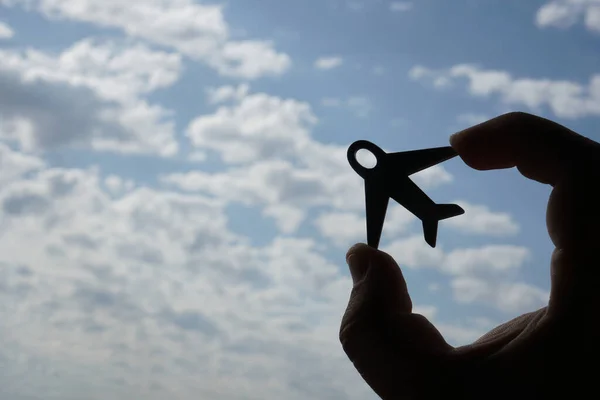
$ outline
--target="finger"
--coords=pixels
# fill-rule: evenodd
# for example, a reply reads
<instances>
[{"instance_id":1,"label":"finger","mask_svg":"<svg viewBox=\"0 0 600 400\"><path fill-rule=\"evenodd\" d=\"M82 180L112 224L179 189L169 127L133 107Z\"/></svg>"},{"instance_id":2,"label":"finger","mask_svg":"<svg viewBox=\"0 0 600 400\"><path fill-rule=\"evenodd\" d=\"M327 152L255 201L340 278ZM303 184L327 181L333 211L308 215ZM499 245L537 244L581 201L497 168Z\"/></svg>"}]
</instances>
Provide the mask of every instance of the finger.
<instances>
[{"instance_id":1,"label":"finger","mask_svg":"<svg viewBox=\"0 0 600 400\"><path fill-rule=\"evenodd\" d=\"M591 304L590 294L596 292L588 286L598 280L595 239L600 225L599 195L595 186L600 179L600 175L597 171L600 163L600 144L575 133L565 127L548 120L525 113L509 113L493 119L456 134L451 139L451 144L469 166L482 170L516 167L525 176L554 186L548 205L547 224L550 237L557 249L551 263L552 279L549 309L549 314L572 312Z\"/></svg>"},{"instance_id":2,"label":"finger","mask_svg":"<svg viewBox=\"0 0 600 400\"><path fill-rule=\"evenodd\" d=\"M565 172L573 169L582 170L585 166L595 163L600 155L600 144L582 136L555 122L526 113L516 112L502 115L451 136L450 143L467 165L479 170L499 169L517 167L522 174L531 179L554 185L562 177Z\"/></svg>"},{"instance_id":3,"label":"finger","mask_svg":"<svg viewBox=\"0 0 600 400\"><path fill-rule=\"evenodd\" d=\"M437 330L422 316L411 313L412 305L403 276L397 264L389 255L365 245L358 245L350 249L347 258L354 284L346 312L343 318L340 330L340 340L346 353L364 379L382 399L410 398L417 393L423 394L428 390L439 389L445 386L442 382L449 376L443 372L443 354L448 353L451 348L444 340ZM437 379L437 385L425 384Z\"/></svg>"},{"instance_id":4,"label":"finger","mask_svg":"<svg viewBox=\"0 0 600 400\"><path fill-rule=\"evenodd\" d=\"M568 313L580 315L595 313L600 305L600 296L597 289L597 285L600 278L600 253L598 249L597 240L600 224L600 197L594 182L600 182L600 173L594 179L583 176L572 176L558 183L552 191L548 205L547 216L547 225L550 236L557 249L554 252L551 263L551 289L549 303L549 312L554 315L564 315Z\"/></svg>"}]
</instances>

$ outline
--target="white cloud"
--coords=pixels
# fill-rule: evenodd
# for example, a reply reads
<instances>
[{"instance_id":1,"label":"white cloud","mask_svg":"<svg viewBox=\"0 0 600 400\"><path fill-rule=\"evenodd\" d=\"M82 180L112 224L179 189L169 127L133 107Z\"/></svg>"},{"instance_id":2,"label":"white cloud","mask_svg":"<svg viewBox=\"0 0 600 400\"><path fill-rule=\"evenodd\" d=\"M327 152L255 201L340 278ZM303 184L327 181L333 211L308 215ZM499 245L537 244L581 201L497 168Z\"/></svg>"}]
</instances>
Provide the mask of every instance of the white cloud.
<instances>
[{"instance_id":1,"label":"white cloud","mask_svg":"<svg viewBox=\"0 0 600 400\"><path fill-rule=\"evenodd\" d=\"M15 179L22 177L28 173L38 170L45 166L45 162L38 158L15 151L6 145L0 142L0 187ZM0 131L2 128L0 125Z\"/></svg>"},{"instance_id":2,"label":"white cloud","mask_svg":"<svg viewBox=\"0 0 600 400\"><path fill-rule=\"evenodd\" d=\"M0 56L3 61L0 67L0 102L2 106L2 138L16 141L26 150L35 151L63 145L90 146L95 149L131 153L151 153L167 156L175 154L178 149L174 136L174 127L170 112L158 106L146 103L141 97L158 89L170 86L178 79L181 67L181 61L178 55L152 50L141 44L127 45L111 41L99 41L83 39L57 55L30 49L24 51L0 50Z\"/></svg>"},{"instance_id":3,"label":"white cloud","mask_svg":"<svg viewBox=\"0 0 600 400\"><path fill-rule=\"evenodd\" d=\"M456 200L452 202L459 204L465 211L466 218L451 218L444 222L448 226L456 229L465 233L476 234L483 234L493 236L508 236L517 234L520 229L519 225L513 218L511 214L504 212L493 212L487 206L472 204L463 200Z\"/></svg>"},{"instance_id":4,"label":"white cloud","mask_svg":"<svg viewBox=\"0 0 600 400\"><path fill-rule=\"evenodd\" d=\"M0 22L0 40L3 39L9 39L13 37L14 36L14 32L12 28L7 24L1 21Z\"/></svg>"},{"instance_id":5,"label":"white cloud","mask_svg":"<svg viewBox=\"0 0 600 400\"><path fill-rule=\"evenodd\" d=\"M480 278L470 277L459 277L452 280L451 284L455 298L458 302L468 304L477 302L491 304L495 306L500 310L509 313L520 313L529 312L545 305L548 301L549 293L537 287L521 282L501 282L488 280Z\"/></svg>"},{"instance_id":6,"label":"white cloud","mask_svg":"<svg viewBox=\"0 0 600 400\"><path fill-rule=\"evenodd\" d=\"M536 24L540 27L547 27L568 28L583 20L584 25L591 31L600 32L600 0L554 0L546 3L539 9L536 15Z\"/></svg>"},{"instance_id":7,"label":"white cloud","mask_svg":"<svg viewBox=\"0 0 600 400\"><path fill-rule=\"evenodd\" d=\"M330 70L338 67L342 65L343 63L343 58L339 56L330 56L326 57L322 57L317 59L314 64L317 69L326 70Z\"/></svg>"},{"instance_id":8,"label":"white cloud","mask_svg":"<svg viewBox=\"0 0 600 400\"><path fill-rule=\"evenodd\" d=\"M321 235L329 239L336 245L340 247L347 247L359 241L364 241L366 236L366 222L364 213L360 214L355 212L339 212L333 211L331 212L323 213L316 218L314 222ZM389 204L383 231L381 236L388 239L400 234L407 233L414 223L416 218L402 207L398 205Z\"/></svg>"},{"instance_id":9,"label":"white cloud","mask_svg":"<svg viewBox=\"0 0 600 400\"><path fill-rule=\"evenodd\" d=\"M110 101L125 102L135 100L139 94L147 94L159 89L169 87L179 79L182 67L181 57L177 54L153 50L144 44L92 39L81 39L57 55L32 49L21 51L2 51L3 62L2 69L11 71L22 70L22 79L27 82L34 82L38 80L54 83L67 83L73 86L93 89L103 100Z\"/></svg>"},{"instance_id":10,"label":"white cloud","mask_svg":"<svg viewBox=\"0 0 600 400\"><path fill-rule=\"evenodd\" d=\"M457 323L457 322L451 324L438 319L439 311L437 307L432 305L417 305L413 307L413 313L425 316L442 334L444 338L449 344L457 346L473 342L485 334L489 330L493 328L495 324L491 321L485 318L479 317L471 318L467 319L468 322Z\"/></svg>"},{"instance_id":11,"label":"white cloud","mask_svg":"<svg viewBox=\"0 0 600 400\"><path fill-rule=\"evenodd\" d=\"M429 291L434 292L435 292L439 291L440 287L441 286L437 283L430 283L427 287Z\"/></svg>"},{"instance_id":12,"label":"white cloud","mask_svg":"<svg viewBox=\"0 0 600 400\"><path fill-rule=\"evenodd\" d=\"M452 218L441 222L445 227L465 233L501 237L513 235L519 232L519 226L509 213L492 212L487 206L471 204L463 200L451 202L461 205L466 211L468 218ZM331 211L322 214L314 221L321 234L331 240L335 244L341 247L349 246L354 242L364 240L366 229L364 213ZM382 237L388 240L393 240L398 235L407 233L416 226L421 227L420 221L403 207L391 200L386 217ZM406 246L411 247L409 259L413 265L422 265L418 262L414 262L415 257L419 257L421 249L427 258L430 254L426 246L412 246L420 242L418 235L407 243L401 241L397 249L390 249L397 254L403 253ZM512 246L491 246L480 250L501 253L505 250L510 250ZM519 247L514 247L515 252L524 256L521 252L526 250ZM469 262L467 258L460 257L455 261ZM498 254L498 257L503 258L507 254ZM433 260L437 262L438 258L434 256ZM485 256L493 256L491 253ZM452 260L453 265L457 264Z\"/></svg>"},{"instance_id":13,"label":"white cloud","mask_svg":"<svg viewBox=\"0 0 600 400\"><path fill-rule=\"evenodd\" d=\"M316 157L312 160L308 159L305 167L297 167L288 161L280 160L267 160L217 173L210 174L199 171L163 175L160 180L166 184L175 186L187 191L206 193L216 196L229 202L264 207L263 214L275 218L279 226L284 232L289 233L296 230L311 207L324 207L342 210L357 210L364 206L364 197L360 181L351 169L341 163L348 164L343 158L333 160L343 165L327 165L325 160L321 161Z\"/></svg>"},{"instance_id":14,"label":"white cloud","mask_svg":"<svg viewBox=\"0 0 600 400\"><path fill-rule=\"evenodd\" d=\"M404 1L395 1L390 3L389 7L392 12L405 12L410 10L414 7L412 2Z\"/></svg>"},{"instance_id":15,"label":"white cloud","mask_svg":"<svg viewBox=\"0 0 600 400\"><path fill-rule=\"evenodd\" d=\"M33 175L15 174L0 187L0 235L0 317L12 330L0 333L3 346L0 357L0 366L11 374L0 377L4 393L16 397L44 393L46 399L80 397L93 390L101 398L123 399L143 393L145 398L160 399L177 392L182 397L233 399L251 392L261 399L282 398L297 400L329 393L336 398L363 399L374 396L364 382L355 380L355 371L337 343L338 316L344 309L351 286L350 278L319 253L316 241L304 238L279 238L261 247L249 247L247 239L229 232L222 200L130 187L117 198L102 189L104 185L123 190L124 179L114 175L102 179L97 170L45 169L29 156L4 150L13 164L28 165ZM481 327L436 323L446 338L461 345L475 337ZM435 320L438 310L431 305L415 306L415 311Z\"/></svg>"},{"instance_id":16,"label":"white cloud","mask_svg":"<svg viewBox=\"0 0 600 400\"><path fill-rule=\"evenodd\" d=\"M200 116L191 122L187 130L187 134L194 146L205 148L219 152L226 163L243 163L268 158L286 158L299 151L299 147L309 141L309 130L317 121L308 103L301 102L290 99L283 99L262 93L248 95L232 106L222 106L213 114Z\"/></svg>"},{"instance_id":17,"label":"white cloud","mask_svg":"<svg viewBox=\"0 0 600 400\"><path fill-rule=\"evenodd\" d=\"M454 297L457 302L466 304L478 302L490 305L504 312L524 312L532 308L543 306L549 297L547 291L527 283L514 280L518 271L530 257L530 252L527 248L511 245L488 245L476 248L458 248L448 252L444 251L442 245L432 248L426 244L421 234L393 240L381 249L393 256L401 268L431 268L453 277L451 283ZM431 291L439 288L435 287Z\"/></svg>"},{"instance_id":18,"label":"white cloud","mask_svg":"<svg viewBox=\"0 0 600 400\"><path fill-rule=\"evenodd\" d=\"M194 147L186 154L188 161L204 161L215 153L228 165L219 172L170 173L160 179L197 195L150 188L119 175L102 175L99 169L50 168L44 160L22 151L46 150L58 145L167 156L177 152L172 112L148 103L145 97L176 82L182 71L180 54L155 50L131 40L122 42L85 39L59 53L2 49L0 70L0 140L0 164L0 320L12 329L0 331L0 371L0 384L6 397L58 399L78 398L111 399L147 398L270 399L342 398L347 400L376 398L370 389L360 380L338 343L339 316L345 307L352 284L345 268L331 262L323 255L324 244L312 238L290 237L313 208L323 213L316 223L322 234L339 244L364 233L364 194L361 180L346 163L346 145L324 144L313 139L309 131L318 121L308 103L249 91L247 84L209 89L208 102L219 106L214 113L196 118L186 130ZM8 0L56 20L86 21L104 28L119 28L133 37L180 52L217 69L221 74L248 79L283 73L290 66L289 56L276 51L269 41L233 41L220 6L199 5L190 0L106 1L95 4L73 0ZM486 265L499 271L517 267L487 260L490 254L503 258L503 252L466 250L462 257L422 247L421 235L403 243L395 242L401 265L437 265L438 260L465 274L479 273ZM245 237L231 231L226 207L234 201L258 207L265 216L273 217L286 237L276 237L258 246L250 246L257 237ZM384 233L388 240L408 231L415 219L399 206L391 204ZM437 323L445 337L461 343L478 336L481 325ZM440 165L414 176L426 189L452 181L452 176ZM515 285L503 303L507 309L523 303L524 295L537 299L529 288ZM358 96L343 101L357 111L371 105ZM438 310L432 305L420 305L415 310L435 320ZM460 301L499 301L480 295Z\"/></svg>"},{"instance_id":19,"label":"white cloud","mask_svg":"<svg viewBox=\"0 0 600 400\"><path fill-rule=\"evenodd\" d=\"M372 105L371 100L363 96L354 96L350 97L346 100L346 105L355 112L357 116L363 118L367 117L371 113Z\"/></svg>"},{"instance_id":20,"label":"white cloud","mask_svg":"<svg viewBox=\"0 0 600 400\"><path fill-rule=\"evenodd\" d=\"M406 238L397 239L386 245L382 246L382 250L393 256L401 268L407 267L410 268L419 268L423 267L434 268L440 268L443 264L445 255L440 245L432 249L424 240L422 234L416 234Z\"/></svg>"},{"instance_id":21,"label":"white cloud","mask_svg":"<svg viewBox=\"0 0 600 400\"><path fill-rule=\"evenodd\" d=\"M311 129L318 121L309 104L290 99L284 99L262 93L253 93L235 101L232 105L218 107L215 113L198 117L190 123L187 132L193 145L202 150L216 151L224 161L235 167L224 172L209 174L199 171L162 175L161 181L188 191L198 191L222 197L228 201L266 207L263 214L275 218L280 228L287 233L294 231L303 220L308 207L329 207L342 211L354 211L364 207L364 192L362 181L348 165L345 146L323 144L311 138ZM416 180L426 188L431 188L451 181L452 176L439 165L414 176Z\"/></svg>"},{"instance_id":22,"label":"white cloud","mask_svg":"<svg viewBox=\"0 0 600 400\"><path fill-rule=\"evenodd\" d=\"M366 237L366 223L363 217L359 213L345 212L331 212L322 214L316 219L315 224L322 235L328 238L335 244L340 247L346 247L350 245L358 239Z\"/></svg>"},{"instance_id":23,"label":"white cloud","mask_svg":"<svg viewBox=\"0 0 600 400\"><path fill-rule=\"evenodd\" d=\"M432 248L424 241L422 234L415 235L394 240L383 246L382 250L389 253L397 259L400 264L412 268L434 268L451 275L478 275L495 276L499 273L507 274L520 268L524 263L530 259L530 252L526 247L511 245L487 245L475 248L458 248L448 252L444 252L442 244Z\"/></svg>"},{"instance_id":24,"label":"white cloud","mask_svg":"<svg viewBox=\"0 0 600 400\"><path fill-rule=\"evenodd\" d=\"M334 97L327 97L322 99L321 102L322 106L332 108L343 108L347 109L360 118L364 118L368 117L373 107L372 102L367 97L363 96L352 96L345 99L338 98Z\"/></svg>"},{"instance_id":25,"label":"white cloud","mask_svg":"<svg viewBox=\"0 0 600 400\"><path fill-rule=\"evenodd\" d=\"M380 76L385 74L386 70L386 68L382 66L374 66L372 70L373 74Z\"/></svg>"},{"instance_id":26,"label":"white cloud","mask_svg":"<svg viewBox=\"0 0 600 400\"><path fill-rule=\"evenodd\" d=\"M487 245L479 248L475 248L457 249L447 254L443 262L442 269L446 272L454 275L493 274L501 273L505 275L520 268L530 257L530 253L528 249L521 246L509 245Z\"/></svg>"},{"instance_id":27,"label":"white cloud","mask_svg":"<svg viewBox=\"0 0 600 400\"><path fill-rule=\"evenodd\" d=\"M458 346L467 343L471 343L473 342L482 336L487 332L485 329L478 326L472 326L475 324L459 324L437 323L435 325L447 341L452 345Z\"/></svg>"},{"instance_id":28,"label":"white cloud","mask_svg":"<svg viewBox=\"0 0 600 400\"><path fill-rule=\"evenodd\" d=\"M199 171L186 173L178 173L166 175L161 178L162 182L179 187L188 191L197 191L210 194L230 202L266 207L265 214L272 217L276 217L280 227L287 232L294 231L303 220L308 207L315 206L330 206L332 200L338 197L335 187L344 181L328 185L327 179L316 170L295 168L291 163L281 160L255 162L249 166L234 169L223 172L210 174ZM294 214L290 220L290 213Z\"/></svg>"},{"instance_id":29,"label":"white cloud","mask_svg":"<svg viewBox=\"0 0 600 400\"><path fill-rule=\"evenodd\" d=\"M248 84L241 84L237 86L224 86L216 88L210 88L207 90L208 94L208 100L210 104L218 104L226 102L232 100L239 101L248 95L250 89Z\"/></svg>"},{"instance_id":30,"label":"white cloud","mask_svg":"<svg viewBox=\"0 0 600 400\"><path fill-rule=\"evenodd\" d=\"M487 115L483 114L469 113L464 113L466 114L461 114L457 117L457 121L462 124L464 124L468 127L476 125L486 121L490 119Z\"/></svg>"},{"instance_id":31,"label":"white cloud","mask_svg":"<svg viewBox=\"0 0 600 400\"><path fill-rule=\"evenodd\" d=\"M279 75L290 69L291 61L289 56L274 49L272 42L256 40L235 41L230 38L230 28L224 19L223 6L199 4L191 0L135 0L124 2L117 0L108 0L97 3L81 2L77 0L12 0L6 5L19 5L28 10L36 10L52 21L64 19L89 23L102 27L120 29L130 36L146 40L158 45L170 47L195 60L202 61L223 75L239 78L252 79L267 75Z\"/></svg>"},{"instance_id":32,"label":"white cloud","mask_svg":"<svg viewBox=\"0 0 600 400\"><path fill-rule=\"evenodd\" d=\"M96 170L44 169L27 178L16 176L0 185L0 236L0 316L12 331L0 333L3 346L0 356L0 366L11 373L0 378L5 396L16 396L44 392L46 398L80 397L98 385L97 398L128 398L141 390L146 398L159 399L175 392L182 396L231 399L250 392L261 398L305 399L307 394L334 393L341 398L368 398L369 388L354 380L354 372L337 342L338 316L345 306L351 285L350 278L321 255L313 239L279 238L260 248L249 247L248 240L229 232L221 200L136 188L116 198L102 189L103 181ZM11 349L18 349L20 360L29 360L50 374L39 375L17 361ZM12 152L9 159L39 169L38 164ZM104 182L121 189L122 178L111 176ZM148 381L155 382L151 390L139 389ZM337 372L326 379L319 379L334 368ZM310 378L311 386L297 384ZM27 377L28 385L16 384Z\"/></svg>"},{"instance_id":33,"label":"white cloud","mask_svg":"<svg viewBox=\"0 0 600 400\"><path fill-rule=\"evenodd\" d=\"M429 188L437 186L443 184L447 184L453 182L453 176L443 167L439 165L436 165L411 175L411 179L416 183L421 186L425 188Z\"/></svg>"},{"instance_id":34,"label":"white cloud","mask_svg":"<svg viewBox=\"0 0 600 400\"><path fill-rule=\"evenodd\" d=\"M411 68L408 73L409 78L416 81L423 81L430 82L434 87L439 89L447 87L451 85L451 81L450 78L436 71L429 68L422 66L418 65Z\"/></svg>"},{"instance_id":35,"label":"white cloud","mask_svg":"<svg viewBox=\"0 0 600 400\"><path fill-rule=\"evenodd\" d=\"M437 315L438 311L437 307L430 305L418 305L413 307L413 313L418 314L425 316L428 320L433 321Z\"/></svg>"},{"instance_id":36,"label":"white cloud","mask_svg":"<svg viewBox=\"0 0 600 400\"><path fill-rule=\"evenodd\" d=\"M202 151L194 151L188 155L188 161L197 163L206 161L207 160L207 156L206 152Z\"/></svg>"},{"instance_id":37,"label":"white cloud","mask_svg":"<svg viewBox=\"0 0 600 400\"><path fill-rule=\"evenodd\" d=\"M132 180L122 178L116 175L108 175L104 180L104 184L108 192L116 195L120 195L126 192L130 192L134 188L135 184Z\"/></svg>"},{"instance_id":38,"label":"white cloud","mask_svg":"<svg viewBox=\"0 0 600 400\"><path fill-rule=\"evenodd\" d=\"M576 118L588 116L600 115L600 74L592 76L587 85L565 80L536 79L530 78L514 78L507 71L485 70L477 66L468 64L459 64L448 69L442 70L433 70L419 66L415 67L409 72L409 76L415 80L431 82L438 87L446 87L463 79L467 79L467 89L470 94L477 97L485 97L498 96L504 104L525 106L535 111L539 110L545 105L557 116L563 118Z\"/></svg>"}]
</instances>

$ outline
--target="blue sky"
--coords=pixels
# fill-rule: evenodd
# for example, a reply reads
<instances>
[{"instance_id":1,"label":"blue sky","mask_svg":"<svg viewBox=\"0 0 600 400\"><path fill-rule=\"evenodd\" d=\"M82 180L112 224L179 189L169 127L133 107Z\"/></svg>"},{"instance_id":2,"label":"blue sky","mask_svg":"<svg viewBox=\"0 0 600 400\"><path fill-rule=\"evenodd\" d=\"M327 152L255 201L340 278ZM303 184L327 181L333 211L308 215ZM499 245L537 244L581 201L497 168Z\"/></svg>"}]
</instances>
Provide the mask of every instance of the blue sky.
<instances>
[{"instance_id":1,"label":"blue sky","mask_svg":"<svg viewBox=\"0 0 600 400\"><path fill-rule=\"evenodd\" d=\"M196 2L190 0L102 1L0 0L0 361L0 386L6 399L81 399L171 398L184 399L375 399L340 349L336 332L352 285L343 259L348 246L365 239L363 183L346 162L345 150L355 139L369 139L390 152L447 145L449 134L508 111L521 110L545 116L598 141L600 107L600 2L596 0L364 1L359 0ZM398 261L408 281L415 309L434 322L449 342L458 345L470 342L497 324L547 302L551 245L545 230L545 207L550 188L527 180L514 171L472 171L457 158L414 176L435 202L459 202L467 214L441 223L436 250L425 245L419 222L396 204L389 208L381 246Z\"/></svg>"}]
</instances>

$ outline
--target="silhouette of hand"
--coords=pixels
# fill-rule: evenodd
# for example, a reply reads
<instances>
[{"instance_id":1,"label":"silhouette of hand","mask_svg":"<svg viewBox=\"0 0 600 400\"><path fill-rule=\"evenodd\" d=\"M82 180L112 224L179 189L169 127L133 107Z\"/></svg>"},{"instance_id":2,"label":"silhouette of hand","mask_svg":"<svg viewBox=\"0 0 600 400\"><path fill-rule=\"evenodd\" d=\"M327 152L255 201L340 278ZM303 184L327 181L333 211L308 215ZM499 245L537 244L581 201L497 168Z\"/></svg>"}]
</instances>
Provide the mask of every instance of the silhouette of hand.
<instances>
[{"instance_id":1,"label":"silhouette of hand","mask_svg":"<svg viewBox=\"0 0 600 400\"><path fill-rule=\"evenodd\" d=\"M456 348L450 346L432 324L423 316L412 313L412 304L401 270L389 255L360 243L348 250L347 259L354 283L348 306L341 324L340 339L346 353L364 379L382 399L521 399L588 398L596 392L597 363L600 359L600 291L598 287L600 248L597 232L600 220L600 145L553 122L526 113L509 113L472 127L453 136L449 141L467 165L478 170L486 170L516 167L525 177L553 186L547 209L547 228L555 248L551 263L551 292L548 306L516 318L494 329L472 344Z\"/></svg>"}]
</instances>

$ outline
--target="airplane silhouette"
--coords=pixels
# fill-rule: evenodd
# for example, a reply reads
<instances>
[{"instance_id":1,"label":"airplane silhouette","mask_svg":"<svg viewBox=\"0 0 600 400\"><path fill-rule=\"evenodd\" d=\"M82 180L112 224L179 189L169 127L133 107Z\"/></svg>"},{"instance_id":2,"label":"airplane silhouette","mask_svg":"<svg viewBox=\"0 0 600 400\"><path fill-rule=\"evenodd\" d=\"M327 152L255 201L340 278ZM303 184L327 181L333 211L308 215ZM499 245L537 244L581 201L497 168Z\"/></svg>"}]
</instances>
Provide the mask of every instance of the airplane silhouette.
<instances>
[{"instance_id":1,"label":"airplane silhouette","mask_svg":"<svg viewBox=\"0 0 600 400\"><path fill-rule=\"evenodd\" d=\"M365 180L365 188L367 231L367 245L378 249L389 199L393 199L422 221L424 239L432 247L436 246L438 223L441 220L464 214L464 210L459 205L453 204L436 204L408 177L415 173L457 156L456 152L450 146L394 153L387 153L371 142L364 140L360 140L351 144L347 153L348 160L353 169ZM356 152L364 148L371 152L376 158L376 166L368 168L361 165L356 158Z\"/></svg>"}]
</instances>

